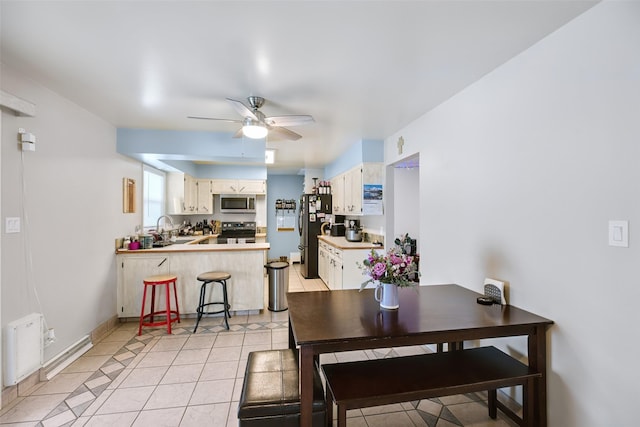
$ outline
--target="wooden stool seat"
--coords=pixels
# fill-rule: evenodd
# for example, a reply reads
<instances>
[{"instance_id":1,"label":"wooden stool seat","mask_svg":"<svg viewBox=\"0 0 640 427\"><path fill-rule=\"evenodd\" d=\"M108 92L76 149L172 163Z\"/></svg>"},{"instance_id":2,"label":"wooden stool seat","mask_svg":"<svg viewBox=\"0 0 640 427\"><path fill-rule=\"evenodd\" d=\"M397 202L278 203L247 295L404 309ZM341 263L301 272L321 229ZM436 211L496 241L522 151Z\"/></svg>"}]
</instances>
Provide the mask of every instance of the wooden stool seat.
<instances>
[{"instance_id":1,"label":"wooden stool seat","mask_svg":"<svg viewBox=\"0 0 640 427\"><path fill-rule=\"evenodd\" d=\"M228 272L218 271L210 271L202 273L197 276L197 280L203 282L200 291L199 304L196 311L197 313L197 318L193 333L196 333L198 325L203 315L208 314L213 314L224 313L224 320L227 331L229 329L229 324L227 319L231 317L230 310L230 305L228 300L227 281L231 276ZM222 291L223 301L214 301L205 303L205 298L206 288L208 283L220 283L222 287ZM205 308L211 305L222 305L222 309L215 311L205 311Z\"/></svg>"},{"instance_id":2,"label":"wooden stool seat","mask_svg":"<svg viewBox=\"0 0 640 427\"><path fill-rule=\"evenodd\" d=\"M153 327L158 326L167 325L167 333L171 335L171 324L174 322L180 322L179 308L176 285L177 275L163 274L146 277L143 281L144 288L138 335L141 335L143 326ZM165 286L165 310L155 311L155 292L156 286ZM144 314L146 302L147 289L151 285L151 292L150 313ZM175 310L171 309L170 297L171 293L171 284L173 287L173 291L175 302ZM164 315L165 319L158 321L154 321L154 316Z\"/></svg>"},{"instance_id":3,"label":"wooden stool seat","mask_svg":"<svg viewBox=\"0 0 640 427\"><path fill-rule=\"evenodd\" d=\"M231 276L230 274L226 272L215 271L212 271L208 272L202 273L197 276L197 280L200 281L204 281L208 282L215 281L226 280L230 278Z\"/></svg>"}]
</instances>

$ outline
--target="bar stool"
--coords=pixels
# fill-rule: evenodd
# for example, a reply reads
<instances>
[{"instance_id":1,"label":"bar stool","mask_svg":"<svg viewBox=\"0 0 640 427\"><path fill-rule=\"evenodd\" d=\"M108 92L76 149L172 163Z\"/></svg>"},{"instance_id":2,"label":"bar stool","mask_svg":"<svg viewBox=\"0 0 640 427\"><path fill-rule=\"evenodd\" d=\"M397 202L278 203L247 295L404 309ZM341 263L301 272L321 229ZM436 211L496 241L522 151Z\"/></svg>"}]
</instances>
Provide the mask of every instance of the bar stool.
<instances>
[{"instance_id":1,"label":"bar stool","mask_svg":"<svg viewBox=\"0 0 640 427\"><path fill-rule=\"evenodd\" d=\"M171 335L171 324L176 321L180 323L178 300L176 286L177 276L168 274L158 275L150 276L144 279L144 289L138 335L141 335L143 326L156 326L167 325L167 333ZM165 286L165 309L161 311L155 311L155 292L157 286ZM148 286L151 286L151 296L150 311L148 314L144 314ZM171 310L170 299L170 285L173 284L173 290L175 302L175 310ZM154 322L154 315L165 315L166 319ZM144 320L149 317L148 321Z\"/></svg>"},{"instance_id":2,"label":"bar stool","mask_svg":"<svg viewBox=\"0 0 640 427\"><path fill-rule=\"evenodd\" d=\"M231 316L229 311L230 307L228 300L227 285L226 281L231 277L230 273L218 271L210 271L198 275L196 280L203 282L200 291L199 305L197 308L197 319L193 333L196 333L199 322L204 314L213 314L224 313L224 318L226 329L229 330L229 325L228 320ZM222 285L223 297L223 301L205 303L206 285L213 282L219 283ZM205 311L205 306L221 304L223 309L216 311Z\"/></svg>"}]
</instances>

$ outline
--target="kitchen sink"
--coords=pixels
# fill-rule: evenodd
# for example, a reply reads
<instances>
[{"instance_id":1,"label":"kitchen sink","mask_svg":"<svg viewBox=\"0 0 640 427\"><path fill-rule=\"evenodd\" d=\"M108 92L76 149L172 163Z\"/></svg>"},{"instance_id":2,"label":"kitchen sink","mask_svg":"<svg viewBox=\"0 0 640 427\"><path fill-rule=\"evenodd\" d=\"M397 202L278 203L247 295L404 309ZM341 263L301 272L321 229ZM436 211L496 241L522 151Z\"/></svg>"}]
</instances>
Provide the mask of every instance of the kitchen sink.
<instances>
[{"instance_id":1,"label":"kitchen sink","mask_svg":"<svg viewBox=\"0 0 640 427\"><path fill-rule=\"evenodd\" d=\"M170 245L173 243L169 241L156 241L158 242L154 242L152 246L155 248L165 247Z\"/></svg>"},{"instance_id":2,"label":"kitchen sink","mask_svg":"<svg viewBox=\"0 0 640 427\"><path fill-rule=\"evenodd\" d=\"M186 237L177 237L175 242L173 243L178 244L186 244L191 242L195 240L193 237L188 237L184 236Z\"/></svg>"}]
</instances>

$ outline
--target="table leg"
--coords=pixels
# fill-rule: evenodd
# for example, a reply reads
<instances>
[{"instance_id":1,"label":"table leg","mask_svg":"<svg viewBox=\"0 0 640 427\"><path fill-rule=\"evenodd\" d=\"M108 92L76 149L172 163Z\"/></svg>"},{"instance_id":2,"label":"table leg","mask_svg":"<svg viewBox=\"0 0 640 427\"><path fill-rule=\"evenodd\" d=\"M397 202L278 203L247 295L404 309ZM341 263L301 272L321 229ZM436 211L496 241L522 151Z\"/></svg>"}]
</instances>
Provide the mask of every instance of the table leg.
<instances>
[{"instance_id":1,"label":"table leg","mask_svg":"<svg viewBox=\"0 0 640 427\"><path fill-rule=\"evenodd\" d=\"M529 366L535 369L537 372L541 373L541 377L534 382L534 386L532 391L533 397L534 412L535 416L532 425L543 427L547 427L547 400L546 391L547 387L546 380L546 325L541 325L536 327L533 333L528 336L528 350Z\"/></svg>"},{"instance_id":2,"label":"table leg","mask_svg":"<svg viewBox=\"0 0 640 427\"><path fill-rule=\"evenodd\" d=\"M313 393L314 359L313 350L307 346L301 346L300 349L299 370L300 386L300 427L312 427L312 415Z\"/></svg>"}]
</instances>

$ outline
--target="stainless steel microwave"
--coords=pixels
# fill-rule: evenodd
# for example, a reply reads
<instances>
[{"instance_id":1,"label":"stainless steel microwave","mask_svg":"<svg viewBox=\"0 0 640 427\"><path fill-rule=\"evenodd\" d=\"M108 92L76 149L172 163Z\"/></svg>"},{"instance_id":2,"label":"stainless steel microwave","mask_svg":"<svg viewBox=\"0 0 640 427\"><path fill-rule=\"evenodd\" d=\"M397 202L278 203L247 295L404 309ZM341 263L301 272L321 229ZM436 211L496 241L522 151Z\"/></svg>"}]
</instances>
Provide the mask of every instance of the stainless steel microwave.
<instances>
[{"instance_id":1,"label":"stainless steel microwave","mask_svg":"<svg viewBox=\"0 0 640 427\"><path fill-rule=\"evenodd\" d=\"M255 213L256 209L255 205L256 203L256 195L220 195L219 200L219 212L224 213Z\"/></svg>"}]
</instances>

